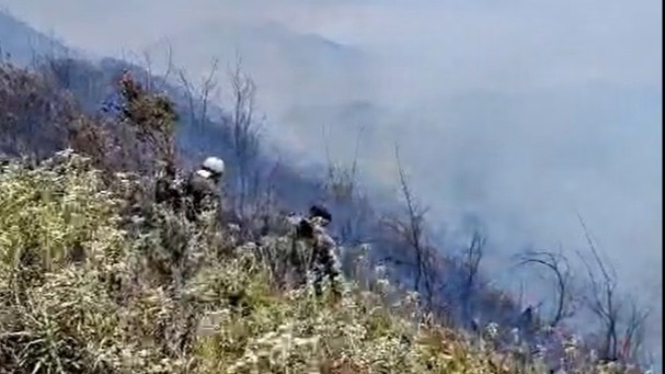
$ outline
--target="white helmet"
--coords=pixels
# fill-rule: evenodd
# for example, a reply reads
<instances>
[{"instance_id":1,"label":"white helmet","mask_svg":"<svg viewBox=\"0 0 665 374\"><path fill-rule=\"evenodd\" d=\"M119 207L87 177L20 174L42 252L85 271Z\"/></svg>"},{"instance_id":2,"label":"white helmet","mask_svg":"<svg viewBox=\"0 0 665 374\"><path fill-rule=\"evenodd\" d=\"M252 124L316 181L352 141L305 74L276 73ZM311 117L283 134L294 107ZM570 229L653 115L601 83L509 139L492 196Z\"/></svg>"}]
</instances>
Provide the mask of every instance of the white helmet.
<instances>
[{"instance_id":1,"label":"white helmet","mask_svg":"<svg viewBox=\"0 0 665 374\"><path fill-rule=\"evenodd\" d=\"M215 157L209 157L203 162L202 167L204 168L215 174L221 175L223 174L225 170L225 166L224 161L219 158Z\"/></svg>"}]
</instances>

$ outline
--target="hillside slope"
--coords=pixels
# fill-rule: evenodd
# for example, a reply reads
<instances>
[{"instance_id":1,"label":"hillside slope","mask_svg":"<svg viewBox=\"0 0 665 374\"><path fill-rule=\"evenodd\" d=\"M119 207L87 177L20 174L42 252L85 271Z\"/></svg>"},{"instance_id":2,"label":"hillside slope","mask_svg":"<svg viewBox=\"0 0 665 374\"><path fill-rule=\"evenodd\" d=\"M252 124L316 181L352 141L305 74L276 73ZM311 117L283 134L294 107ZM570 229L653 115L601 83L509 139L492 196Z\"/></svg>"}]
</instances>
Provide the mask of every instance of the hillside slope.
<instances>
[{"instance_id":1,"label":"hillside slope","mask_svg":"<svg viewBox=\"0 0 665 374\"><path fill-rule=\"evenodd\" d=\"M314 296L310 287L290 287L289 240L276 215L268 232L251 242L233 228L221 226L211 211L203 213L197 222L189 222L180 211L152 200L153 170L160 168L156 161L166 156L156 140L172 141L172 111L164 98L145 93L131 100L123 90L122 113L115 124L145 136L125 139L123 147L136 147L155 157L128 165L108 161L104 141L79 148L93 158L83 158L69 149L35 164L29 160L12 160L1 165L0 181L0 372L5 373L484 373L548 373L542 362L543 351L533 356L519 340L506 349L500 327L490 323L475 337L435 324L421 309L418 296L395 287L385 277L385 270L368 264L362 250L343 252L354 265L353 281L346 281L342 300L333 300L327 290L321 298ZM599 365L571 340L564 341L563 364L570 373L624 373L616 364ZM81 128L72 129L72 139L78 139ZM123 172L123 167L134 168L133 173ZM152 115L140 117L135 111Z\"/></svg>"},{"instance_id":2,"label":"hillside slope","mask_svg":"<svg viewBox=\"0 0 665 374\"><path fill-rule=\"evenodd\" d=\"M391 267L391 277L409 288L414 273L409 245L379 225L385 213L378 210L379 200L370 201L358 187L350 199L336 200L330 193L326 174L332 170L304 170L291 167L287 160L276 160L268 154L260 154L254 164L255 173L263 182L261 188L262 196L271 195L273 211L303 211L313 202L326 201L336 218L332 229L344 243L355 244L371 242L377 250L371 251L370 256L374 263L399 263L402 265ZM115 145L108 152L105 160L115 162L131 169L139 167L134 161L144 159L129 147L120 145L132 130L114 124L113 119L99 113L103 103L113 99L117 81L122 71L128 68L137 79L145 80L146 72L116 60L104 60L100 67L87 62L66 59L54 61L40 71L49 77L36 86L35 90L64 89L66 93L53 100L51 107L71 107L79 111L77 126L101 122L103 130ZM228 162L230 178L226 187L232 194L240 193L233 179L237 177L237 156L234 152L230 116L220 109L220 120L193 121L182 90L166 85L164 91L174 98L176 110L181 113L176 130L176 142L181 156L179 160L186 169L208 154L223 157ZM452 257L441 262L436 274L436 284L440 308L459 303L465 292L475 294L468 298L475 316L456 307L445 312L456 324L467 325L474 316L485 322L494 321L506 326L515 323L521 312L520 307L514 303L507 303L499 291L491 289L465 290L466 269ZM69 132L61 132L60 137L43 144L33 144L33 151L41 155L68 142ZM14 116L33 118L39 123L56 123L50 118L34 114L31 108L17 107L6 110ZM402 208L392 203L382 208L389 213L394 208L397 213ZM89 134L84 134L81 146L90 146ZM23 132L21 139L31 140L30 132ZM17 69L21 73L12 76L18 77L31 74ZM336 170L343 179L344 170ZM22 97L6 90L8 95ZM71 114L64 122L70 121Z\"/></svg>"},{"instance_id":3,"label":"hillside slope","mask_svg":"<svg viewBox=\"0 0 665 374\"><path fill-rule=\"evenodd\" d=\"M41 162L13 160L3 165L0 180L0 355L2 373L79 372L89 373L192 372L453 373L548 372L542 361L557 356L571 372L597 373L622 372L616 363L600 367L569 335L552 339L547 349L532 353L526 340L506 343L511 331L492 322L471 336L439 324L423 311L423 300L387 280L386 268L375 268L365 246L340 250L348 275L343 300L337 304L326 295L319 301L308 287L294 288L290 285L289 244L278 211L268 212L269 229L246 234L221 226L207 213L198 224L186 221L181 213L154 203L151 191L162 154L158 142L174 142L174 106L163 96L141 91L135 106L122 89L116 97L120 115L92 116L84 114L70 91L62 91L52 83L57 76L38 74L7 65L2 67L5 108L0 131L15 136L2 147L9 156L32 155ZM70 151L53 155L54 150L67 147L87 156L87 160ZM34 139L32 134L54 132L52 137ZM140 111L128 117L127 110Z\"/></svg>"}]
</instances>

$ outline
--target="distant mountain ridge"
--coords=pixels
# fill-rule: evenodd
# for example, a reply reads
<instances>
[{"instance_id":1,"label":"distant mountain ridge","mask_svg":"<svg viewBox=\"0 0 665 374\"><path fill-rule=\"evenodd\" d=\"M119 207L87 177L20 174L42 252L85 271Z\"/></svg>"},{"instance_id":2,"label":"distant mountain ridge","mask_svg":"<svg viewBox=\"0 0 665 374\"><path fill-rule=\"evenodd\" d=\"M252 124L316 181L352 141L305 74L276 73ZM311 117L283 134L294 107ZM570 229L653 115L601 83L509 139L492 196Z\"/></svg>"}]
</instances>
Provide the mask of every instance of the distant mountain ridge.
<instances>
[{"instance_id":1,"label":"distant mountain ridge","mask_svg":"<svg viewBox=\"0 0 665 374\"><path fill-rule=\"evenodd\" d=\"M31 63L35 57L46 54L50 55L61 56L66 54L72 57L81 57L82 53L66 45L61 41L57 40L54 36L49 36L36 30L27 24L19 20L4 10L0 10L0 47L2 51L3 58L9 57L12 62L18 65L25 66Z\"/></svg>"}]
</instances>

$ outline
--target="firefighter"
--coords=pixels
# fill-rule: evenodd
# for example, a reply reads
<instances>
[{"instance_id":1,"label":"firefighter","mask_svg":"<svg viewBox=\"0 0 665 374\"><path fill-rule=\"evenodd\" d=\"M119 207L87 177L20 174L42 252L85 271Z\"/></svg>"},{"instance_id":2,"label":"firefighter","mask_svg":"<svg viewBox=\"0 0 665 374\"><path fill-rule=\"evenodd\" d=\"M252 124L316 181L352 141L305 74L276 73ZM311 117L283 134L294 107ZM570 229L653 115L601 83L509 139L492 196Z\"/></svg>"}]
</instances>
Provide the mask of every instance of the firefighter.
<instances>
[{"instance_id":1,"label":"firefighter","mask_svg":"<svg viewBox=\"0 0 665 374\"><path fill-rule=\"evenodd\" d=\"M296 238L305 242L311 254L308 269L297 269L301 272L308 270L312 271L314 277L313 282L314 288L317 295L322 295L322 282L327 277L330 283L335 297L341 294L339 280L341 273L338 260L335 254L336 242L326 233L326 228L332 220L332 216L325 207L315 205L310 208L308 217L298 218L296 230Z\"/></svg>"},{"instance_id":2,"label":"firefighter","mask_svg":"<svg viewBox=\"0 0 665 374\"><path fill-rule=\"evenodd\" d=\"M208 157L202 164L200 168L192 173L185 184L183 193L187 200L188 206L187 216L191 220L195 220L203 211L217 209L219 208L220 200L220 183L225 171L225 165L222 159L214 157Z\"/></svg>"}]
</instances>

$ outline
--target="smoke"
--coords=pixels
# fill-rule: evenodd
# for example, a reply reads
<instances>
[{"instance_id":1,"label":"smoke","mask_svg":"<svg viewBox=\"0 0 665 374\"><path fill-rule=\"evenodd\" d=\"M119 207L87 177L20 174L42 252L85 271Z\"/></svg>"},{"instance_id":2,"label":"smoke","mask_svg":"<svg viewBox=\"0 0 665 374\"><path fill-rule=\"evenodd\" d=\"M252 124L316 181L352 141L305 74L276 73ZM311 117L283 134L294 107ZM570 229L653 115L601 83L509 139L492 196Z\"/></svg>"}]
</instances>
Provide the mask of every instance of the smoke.
<instances>
[{"instance_id":1,"label":"smoke","mask_svg":"<svg viewBox=\"0 0 665 374\"><path fill-rule=\"evenodd\" d=\"M213 56L232 63L236 50L243 54L246 68L258 82L261 107L269 118L267 129L271 138L314 161L324 160L322 126L326 126L334 158L349 161L360 126L365 126L361 164L367 176L388 188L396 182L393 148L397 140L416 193L431 206L430 220L453 236L466 217L477 217L487 226L494 253L489 271L505 286L515 286L513 276L506 272L509 256L529 245L550 250L559 246L571 251L586 246L576 214L584 216L600 246L614 263L626 292L634 292L655 307L653 349L660 348L662 275L662 142L662 2L654 0L425 1L371 1L165 0L75 1L2 0L13 13L43 30L52 30L72 44L98 55L121 55L147 49L163 61L164 43L172 43L176 63L194 75L204 75Z\"/></svg>"}]
</instances>

